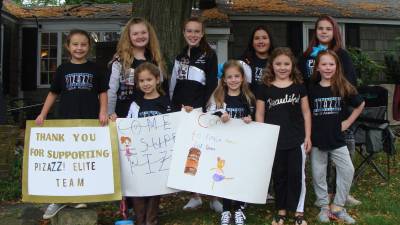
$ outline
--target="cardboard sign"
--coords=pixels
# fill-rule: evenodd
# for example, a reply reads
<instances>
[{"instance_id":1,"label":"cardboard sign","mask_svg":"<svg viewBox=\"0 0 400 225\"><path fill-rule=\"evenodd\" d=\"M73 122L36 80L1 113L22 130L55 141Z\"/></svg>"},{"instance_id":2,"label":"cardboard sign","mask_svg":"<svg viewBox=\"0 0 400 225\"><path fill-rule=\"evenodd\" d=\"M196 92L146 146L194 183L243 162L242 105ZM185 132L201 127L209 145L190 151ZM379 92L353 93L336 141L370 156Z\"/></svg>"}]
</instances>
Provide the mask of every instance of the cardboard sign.
<instances>
[{"instance_id":1,"label":"cardboard sign","mask_svg":"<svg viewBox=\"0 0 400 225\"><path fill-rule=\"evenodd\" d=\"M43 126L36 126L33 121L27 121L24 150L22 200L29 202L56 203L68 203L108 201L121 199L120 180L120 172L117 143L117 137L115 123L110 123L109 126L100 127L98 120L46 120Z\"/></svg>"},{"instance_id":2,"label":"cardboard sign","mask_svg":"<svg viewBox=\"0 0 400 225\"><path fill-rule=\"evenodd\" d=\"M183 114L177 134L170 170L168 181L168 187L230 199L251 203L257 203L262 204L266 203L267 195L279 132L279 126L253 122L246 124L241 119L231 119L226 123L222 123L219 117L197 112Z\"/></svg>"}]
</instances>

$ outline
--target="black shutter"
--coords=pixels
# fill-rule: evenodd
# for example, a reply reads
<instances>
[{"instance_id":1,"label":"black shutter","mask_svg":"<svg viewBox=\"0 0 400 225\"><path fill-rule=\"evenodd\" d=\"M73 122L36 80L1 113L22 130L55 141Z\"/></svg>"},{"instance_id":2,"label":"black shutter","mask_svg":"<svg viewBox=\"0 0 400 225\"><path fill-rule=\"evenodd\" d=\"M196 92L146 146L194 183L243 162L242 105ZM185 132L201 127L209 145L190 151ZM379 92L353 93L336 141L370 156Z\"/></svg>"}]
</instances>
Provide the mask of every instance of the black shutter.
<instances>
[{"instance_id":1,"label":"black shutter","mask_svg":"<svg viewBox=\"0 0 400 225\"><path fill-rule=\"evenodd\" d=\"M3 93L5 94L9 94L10 92L10 85L16 86L16 84L11 84L10 68L11 60L10 62L11 56L11 44L12 46L11 39L11 28L6 25L4 25L4 30L3 49L3 66L2 70L3 74ZM11 63L15 63L17 62L13 62Z\"/></svg>"},{"instance_id":2,"label":"black shutter","mask_svg":"<svg viewBox=\"0 0 400 225\"><path fill-rule=\"evenodd\" d=\"M23 91L28 91L35 90L37 86L37 64L38 56L37 51L38 45L37 47L38 37L38 28L23 28L22 31L22 70L21 79L22 87L21 87Z\"/></svg>"},{"instance_id":3,"label":"black shutter","mask_svg":"<svg viewBox=\"0 0 400 225\"><path fill-rule=\"evenodd\" d=\"M108 63L112 60L112 58L116 51L117 43L119 42L97 42L95 47L96 49L96 62L99 67L104 71L106 71L107 80L108 78L109 80L110 70L112 68L108 67Z\"/></svg>"},{"instance_id":4,"label":"black shutter","mask_svg":"<svg viewBox=\"0 0 400 225\"><path fill-rule=\"evenodd\" d=\"M359 48L360 46L360 33L359 24L345 24L345 32L346 48L353 47Z\"/></svg>"},{"instance_id":5,"label":"black shutter","mask_svg":"<svg viewBox=\"0 0 400 225\"><path fill-rule=\"evenodd\" d=\"M302 54L303 50L303 39L302 22L287 22L287 44L292 50L295 56L298 56Z\"/></svg>"}]
</instances>

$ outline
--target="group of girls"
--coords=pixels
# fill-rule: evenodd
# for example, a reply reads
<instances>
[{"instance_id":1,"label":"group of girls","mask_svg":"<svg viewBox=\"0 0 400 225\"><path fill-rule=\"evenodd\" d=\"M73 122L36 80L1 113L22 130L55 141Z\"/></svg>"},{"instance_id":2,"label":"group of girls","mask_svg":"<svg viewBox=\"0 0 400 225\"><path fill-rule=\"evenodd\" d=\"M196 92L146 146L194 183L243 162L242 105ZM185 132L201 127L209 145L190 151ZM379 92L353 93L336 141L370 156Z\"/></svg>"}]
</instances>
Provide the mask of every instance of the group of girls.
<instances>
[{"instance_id":1,"label":"group of girls","mask_svg":"<svg viewBox=\"0 0 400 225\"><path fill-rule=\"evenodd\" d=\"M328 222L333 219L352 224L356 221L347 213L344 207L352 182L354 170L343 132L348 129L363 109L364 103L355 90L355 74L349 56L343 48L339 29L335 20L328 16L323 16L316 22L314 36L309 47L296 65L296 59L289 48L280 47L274 49L270 32L263 26L255 28L251 35L247 49L240 60L230 60L224 64L219 83L217 79L217 56L206 41L203 22L197 18L190 18L184 23L183 34L187 45L176 58L170 81L167 78L167 73L155 31L146 20L139 18L130 18L123 31L111 64L111 72L108 86L105 74L97 70L94 64L86 60L90 45L90 38L85 31L74 30L69 33L66 46L71 56L71 61L58 67L58 69L42 111L35 121L41 125L55 100L60 95L59 119L89 118L98 118L102 124L106 124L108 117L114 121L117 117L138 118L163 114L179 110L183 107L187 111L200 107L204 110L219 116L224 123L231 118L243 119L246 124L254 120L258 122L280 125L280 131L273 168L273 184L276 200L276 214L271 224L276 225L288 224L288 213L293 211L294 225L308 224L304 218L305 184L305 164L306 154L311 152L313 183L317 199L316 203L321 209L317 219L322 222ZM133 207L137 225L151 225L158 224L158 212L160 196L126 197L122 203L121 208ZM246 218L244 214L245 203L222 198L222 205L216 197L210 204L211 208L221 213L221 225L229 225L233 220L236 225L245 224ZM337 175L336 194L332 204L329 198L326 180L326 170L329 154L336 165ZM184 209L199 207L202 203L199 194L194 194ZM49 218L55 215L62 206L53 204L48 207L44 217ZM87 80L81 76L91 76ZM346 110L351 106L353 111Z\"/></svg>"}]
</instances>

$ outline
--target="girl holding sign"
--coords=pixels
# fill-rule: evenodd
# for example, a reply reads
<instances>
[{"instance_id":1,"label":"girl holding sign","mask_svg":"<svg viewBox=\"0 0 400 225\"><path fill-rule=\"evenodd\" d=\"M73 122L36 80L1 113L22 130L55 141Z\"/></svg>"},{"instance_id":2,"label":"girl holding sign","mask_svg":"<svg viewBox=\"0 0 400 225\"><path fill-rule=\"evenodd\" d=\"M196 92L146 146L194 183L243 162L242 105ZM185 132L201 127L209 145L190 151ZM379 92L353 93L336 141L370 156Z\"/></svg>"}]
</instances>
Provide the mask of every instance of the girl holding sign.
<instances>
[{"instance_id":1,"label":"girl holding sign","mask_svg":"<svg viewBox=\"0 0 400 225\"><path fill-rule=\"evenodd\" d=\"M279 125L280 129L273 167L273 180L276 197L276 207L278 211L272 223L274 225L281 225L287 223L287 214L289 210L295 212L295 216L296 225L305 225L307 224L303 217L305 193L305 154L311 150L311 115L305 86L302 83L301 75L295 65L295 58L289 48L276 48L272 53L269 61L263 75L263 84L260 88L257 96L256 111L256 121Z\"/></svg>"},{"instance_id":2,"label":"girl holding sign","mask_svg":"<svg viewBox=\"0 0 400 225\"><path fill-rule=\"evenodd\" d=\"M217 56L215 52L206 41L205 33L205 27L203 21L198 18L194 17L189 19L184 23L183 34L187 45L180 54L176 57L172 74L170 85L170 95L174 109L179 109L184 106L184 107L188 112L193 108L197 108L201 107L205 109L208 100L217 85L217 77L218 69ZM195 209L202 205L201 195L195 194L183 208L184 209ZM217 212L222 212L222 205L215 197L209 206Z\"/></svg>"},{"instance_id":3,"label":"girl holding sign","mask_svg":"<svg viewBox=\"0 0 400 225\"><path fill-rule=\"evenodd\" d=\"M135 100L131 103L127 118L140 118L159 115L171 112L170 100L164 93L161 87L161 74L158 68L153 63L144 62L135 69L135 83L141 92ZM159 208L160 196L147 196L145 197L133 197L133 207L136 217L136 225L157 225L158 221L157 216Z\"/></svg>"},{"instance_id":4,"label":"girl holding sign","mask_svg":"<svg viewBox=\"0 0 400 225\"><path fill-rule=\"evenodd\" d=\"M60 99L57 119L99 119L101 125L106 125L108 121L107 110L107 93L108 85L105 77L96 64L87 60L87 56L91 45L90 36L86 31L80 30L71 30L66 39L66 46L71 58L69 62L60 65L57 69L56 74L50 88L50 91L46 99L40 114L37 117L35 121L37 125L42 125L51 107L60 95ZM66 206L58 204L50 204L42 218L48 219L54 216L61 209ZM79 204L75 207L81 207L85 204Z\"/></svg>"},{"instance_id":5,"label":"girl holding sign","mask_svg":"<svg viewBox=\"0 0 400 225\"><path fill-rule=\"evenodd\" d=\"M255 102L255 98L249 88L245 77L243 68L238 60L230 60L223 65L223 73L220 81L210 100L208 107L208 110L221 117L222 122L226 122L231 118L241 118L245 123L249 123L252 121L251 114L252 114L251 109ZM234 212L234 220L236 225L241 225L245 224L245 220L246 218L241 208L244 203L228 199L223 199L223 211L221 215L221 225L226 225L230 224L232 209Z\"/></svg>"}]
</instances>

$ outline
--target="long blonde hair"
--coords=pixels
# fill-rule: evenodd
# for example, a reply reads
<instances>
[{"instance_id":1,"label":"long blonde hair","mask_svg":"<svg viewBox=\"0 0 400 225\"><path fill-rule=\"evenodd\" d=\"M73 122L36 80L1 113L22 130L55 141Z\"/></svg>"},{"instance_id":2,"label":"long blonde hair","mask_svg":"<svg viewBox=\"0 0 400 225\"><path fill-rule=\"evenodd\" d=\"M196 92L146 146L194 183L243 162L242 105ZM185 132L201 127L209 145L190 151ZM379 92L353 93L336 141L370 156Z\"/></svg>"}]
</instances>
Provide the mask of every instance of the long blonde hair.
<instances>
[{"instance_id":1,"label":"long blonde hair","mask_svg":"<svg viewBox=\"0 0 400 225\"><path fill-rule=\"evenodd\" d=\"M157 37L156 33L152 25L146 20L142 18L131 18L126 24L121 34L121 36L117 46L117 51L114 57L119 57L121 61L123 71L127 71L131 66L134 59L133 51L134 47L131 42L130 37L130 29L132 25L139 24L144 24L148 30L149 36L149 41L145 49L151 54L151 59L146 60L150 60L157 65L160 69L163 76L166 76L166 72L165 65L160 49L159 41Z\"/></svg>"},{"instance_id":2,"label":"long blonde hair","mask_svg":"<svg viewBox=\"0 0 400 225\"><path fill-rule=\"evenodd\" d=\"M227 69L232 68L237 68L240 73L242 77L242 82L240 87L241 93L245 98L249 106L250 106L254 105L255 99L254 95L253 94L250 90L245 76L244 74L244 70L240 63L236 60L230 60L223 64L223 73L217 87L214 92L212 96L214 98L215 102L217 108L223 108L225 95L227 93L228 89L228 88L225 82L226 74Z\"/></svg>"},{"instance_id":3,"label":"long blonde hair","mask_svg":"<svg viewBox=\"0 0 400 225\"><path fill-rule=\"evenodd\" d=\"M311 81L314 83L319 82L321 79L321 75L319 71L318 70L318 66L320 62L322 56L327 55L329 55L333 57L336 64L336 70L330 81L331 85L331 89L334 95L338 95L343 98L352 95L357 94L357 90L356 89L345 77L343 72L343 68L341 62L338 57L334 50L330 50L329 49L322 51L318 54L313 71L313 73L311 77Z\"/></svg>"}]
</instances>

